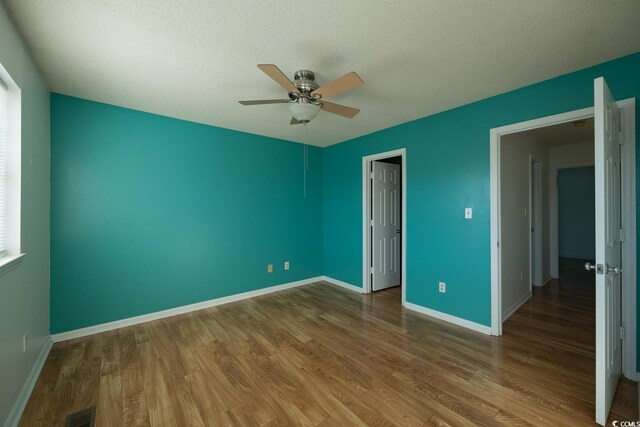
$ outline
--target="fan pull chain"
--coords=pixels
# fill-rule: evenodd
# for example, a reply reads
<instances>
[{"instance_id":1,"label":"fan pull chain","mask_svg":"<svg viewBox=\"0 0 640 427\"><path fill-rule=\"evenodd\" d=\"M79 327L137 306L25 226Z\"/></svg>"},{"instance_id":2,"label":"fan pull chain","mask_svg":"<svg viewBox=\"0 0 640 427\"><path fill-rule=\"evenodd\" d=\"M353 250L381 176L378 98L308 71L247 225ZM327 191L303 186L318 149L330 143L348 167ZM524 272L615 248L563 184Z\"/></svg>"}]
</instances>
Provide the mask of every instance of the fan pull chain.
<instances>
[{"instance_id":1,"label":"fan pull chain","mask_svg":"<svg viewBox=\"0 0 640 427\"><path fill-rule=\"evenodd\" d=\"M308 161L308 130L307 123L305 123L304 126L306 129L306 136L304 145L303 150L303 196L306 200L306 185L307 181Z\"/></svg>"}]
</instances>

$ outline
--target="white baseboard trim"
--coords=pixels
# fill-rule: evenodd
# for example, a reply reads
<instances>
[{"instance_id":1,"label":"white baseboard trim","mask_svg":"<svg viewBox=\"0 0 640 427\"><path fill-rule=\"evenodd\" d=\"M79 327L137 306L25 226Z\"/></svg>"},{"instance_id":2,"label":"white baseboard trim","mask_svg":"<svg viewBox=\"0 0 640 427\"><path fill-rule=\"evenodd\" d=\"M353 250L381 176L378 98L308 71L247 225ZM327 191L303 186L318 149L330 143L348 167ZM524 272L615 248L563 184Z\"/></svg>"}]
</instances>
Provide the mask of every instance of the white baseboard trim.
<instances>
[{"instance_id":1,"label":"white baseboard trim","mask_svg":"<svg viewBox=\"0 0 640 427\"><path fill-rule=\"evenodd\" d=\"M432 317L460 326L485 334L491 335L491 327L477 323L461 318L441 312L408 302L405 302L404 307L406 308L426 315Z\"/></svg>"},{"instance_id":2,"label":"white baseboard trim","mask_svg":"<svg viewBox=\"0 0 640 427\"><path fill-rule=\"evenodd\" d=\"M321 276L269 287L223 297L151 313L101 324L56 334L52 335L53 342L59 342L104 332L150 321L195 311L215 306L255 297L320 281L324 279Z\"/></svg>"},{"instance_id":3,"label":"white baseboard trim","mask_svg":"<svg viewBox=\"0 0 640 427\"><path fill-rule=\"evenodd\" d=\"M323 276L322 275L321 280L344 288L358 293L364 293L362 287L360 287L350 284L346 282L342 281L327 276Z\"/></svg>"},{"instance_id":4,"label":"white baseboard trim","mask_svg":"<svg viewBox=\"0 0 640 427\"><path fill-rule=\"evenodd\" d=\"M460 326L489 335L491 335L491 327L483 325L454 316L411 303L405 301L403 305L406 308L426 315L432 317ZM361 294L364 293L362 288L327 276L322 276L321 280Z\"/></svg>"},{"instance_id":5,"label":"white baseboard trim","mask_svg":"<svg viewBox=\"0 0 640 427\"><path fill-rule=\"evenodd\" d=\"M528 292L522 297L509 307L503 315L502 317L502 321L503 323L513 314L524 304L532 297L532 293Z\"/></svg>"},{"instance_id":6,"label":"white baseboard trim","mask_svg":"<svg viewBox=\"0 0 640 427\"><path fill-rule=\"evenodd\" d=\"M16 427L19 422L33 390L39 377L41 371L45 363L53 344L50 338L48 338L24 384L18 397L7 419L4 424L5 427Z\"/></svg>"}]
</instances>

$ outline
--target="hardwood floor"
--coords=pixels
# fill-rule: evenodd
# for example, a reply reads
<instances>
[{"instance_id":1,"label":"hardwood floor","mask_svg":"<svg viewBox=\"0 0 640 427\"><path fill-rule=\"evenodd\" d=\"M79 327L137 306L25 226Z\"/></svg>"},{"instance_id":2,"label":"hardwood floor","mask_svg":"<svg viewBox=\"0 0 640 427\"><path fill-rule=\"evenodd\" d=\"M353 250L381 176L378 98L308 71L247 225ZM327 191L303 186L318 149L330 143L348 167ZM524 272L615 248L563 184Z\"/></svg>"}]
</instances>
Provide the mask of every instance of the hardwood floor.
<instances>
[{"instance_id":1,"label":"hardwood floor","mask_svg":"<svg viewBox=\"0 0 640 427\"><path fill-rule=\"evenodd\" d=\"M491 337L442 322L401 308L399 288L363 296L323 282L54 345L21 420L21 426L62 426L67 415L97 404L96 426L340 425L555 425L590 425L594 420L593 287L577 281L555 282L535 291L534 298L507 321L503 338ZM636 384L625 380L618 389L612 419L629 420L638 418Z\"/></svg>"}]
</instances>

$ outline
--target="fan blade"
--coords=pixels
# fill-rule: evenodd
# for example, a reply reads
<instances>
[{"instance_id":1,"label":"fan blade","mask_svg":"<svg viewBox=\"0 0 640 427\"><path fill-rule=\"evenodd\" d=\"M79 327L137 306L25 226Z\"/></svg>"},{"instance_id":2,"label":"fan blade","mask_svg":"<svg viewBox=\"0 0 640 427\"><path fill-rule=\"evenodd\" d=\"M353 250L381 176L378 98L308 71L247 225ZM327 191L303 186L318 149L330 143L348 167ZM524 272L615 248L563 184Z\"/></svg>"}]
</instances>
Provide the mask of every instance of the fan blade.
<instances>
[{"instance_id":1,"label":"fan blade","mask_svg":"<svg viewBox=\"0 0 640 427\"><path fill-rule=\"evenodd\" d=\"M301 124L301 122L300 122L296 119L294 118L296 117L292 117L290 123L290 125L294 125Z\"/></svg>"},{"instance_id":2,"label":"fan blade","mask_svg":"<svg viewBox=\"0 0 640 427\"><path fill-rule=\"evenodd\" d=\"M351 119L361 111L355 108L349 107L343 105L332 103L325 101L318 101L322 104L321 108L325 111L345 117Z\"/></svg>"},{"instance_id":3,"label":"fan blade","mask_svg":"<svg viewBox=\"0 0 640 427\"><path fill-rule=\"evenodd\" d=\"M288 103L292 101L289 99L273 99L271 100L257 100L239 101L240 104L245 105L254 105L271 104Z\"/></svg>"},{"instance_id":4,"label":"fan blade","mask_svg":"<svg viewBox=\"0 0 640 427\"><path fill-rule=\"evenodd\" d=\"M286 76L276 65L272 64L258 64L258 66L261 70L289 92L299 93L299 90Z\"/></svg>"},{"instance_id":5,"label":"fan blade","mask_svg":"<svg viewBox=\"0 0 640 427\"><path fill-rule=\"evenodd\" d=\"M316 96L318 95L322 98L326 98L339 93L358 87L363 85L364 83L360 77L354 72L350 72L339 78L317 89L311 93L312 96Z\"/></svg>"}]
</instances>

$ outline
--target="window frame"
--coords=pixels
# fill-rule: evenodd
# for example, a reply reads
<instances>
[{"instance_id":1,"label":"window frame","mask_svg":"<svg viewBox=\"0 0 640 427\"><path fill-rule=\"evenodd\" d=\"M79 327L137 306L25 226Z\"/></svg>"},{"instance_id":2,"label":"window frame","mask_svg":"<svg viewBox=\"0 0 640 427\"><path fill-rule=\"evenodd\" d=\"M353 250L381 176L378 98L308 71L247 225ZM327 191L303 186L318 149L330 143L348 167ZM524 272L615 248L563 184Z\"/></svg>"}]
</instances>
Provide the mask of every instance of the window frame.
<instances>
[{"instance_id":1,"label":"window frame","mask_svg":"<svg viewBox=\"0 0 640 427\"><path fill-rule=\"evenodd\" d=\"M6 251L0 258L0 276L12 269L20 263L25 255L22 251L21 244L21 183L22 179L21 160L21 127L21 105L22 101L21 90L1 63L0 65L0 79L4 85L0 89L7 91L8 99L6 165L6 177L1 179L6 179L5 195L6 217Z\"/></svg>"}]
</instances>

